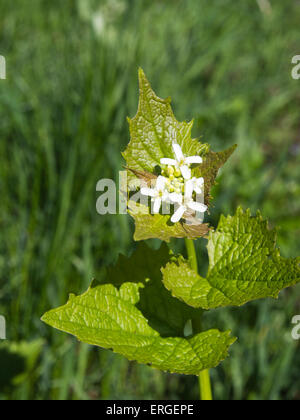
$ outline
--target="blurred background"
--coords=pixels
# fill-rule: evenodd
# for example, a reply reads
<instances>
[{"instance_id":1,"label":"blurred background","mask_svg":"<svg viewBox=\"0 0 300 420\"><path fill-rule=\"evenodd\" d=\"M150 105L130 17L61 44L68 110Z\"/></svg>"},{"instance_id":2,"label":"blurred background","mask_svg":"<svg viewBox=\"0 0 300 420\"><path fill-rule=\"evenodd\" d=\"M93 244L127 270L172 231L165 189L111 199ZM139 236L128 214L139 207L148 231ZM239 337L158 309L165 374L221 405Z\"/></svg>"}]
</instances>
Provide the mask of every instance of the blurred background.
<instances>
[{"instance_id":1,"label":"blurred background","mask_svg":"<svg viewBox=\"0 0 300 420\"><path fill-rule=\"evenodd\" d=\"M198 396L196 378L165 374L145 366L140 366L110 352L81 344L71 337L47 327L39 319L45 311L65 303L70 292L78 294L86 290L93 277L101 278L104 266L115 261L119 253L129 253L135 246L132 239L133 223L128 216L99 216L96 212L96 182L103 177L116 178L123 164L120 153L129 141L126 117L136 114L138 97L137 70L141 65L160 97L172 96L175 114L180 121L195 118L194 133L218 151L237 143L239 148L219 176L210 222L215 226L221 213L232 214L238 205L261 211L271 224L279 226L278 241L283 257L300 256L300 123L299 118L300 82L291 78L292 56L300 54L299 35L300 3L296 0L245 0L238 3L234 0L54 0L0 0L0 54L7 58L7 79L0 81L0 314L7 318L7 340L0 342L0 399L192 399ZM279 301L268 300L251 303L244 307L210 311L205 318L206 326L232 330L240 339L232 348L230 358L212 372L215 399L300 399L300 343L291 339L292 317L300 313L300 286L281 292ZM204 272L207 262L204 239L196 243L203 256L201 266Z\"/></svg>"}]
</instances>

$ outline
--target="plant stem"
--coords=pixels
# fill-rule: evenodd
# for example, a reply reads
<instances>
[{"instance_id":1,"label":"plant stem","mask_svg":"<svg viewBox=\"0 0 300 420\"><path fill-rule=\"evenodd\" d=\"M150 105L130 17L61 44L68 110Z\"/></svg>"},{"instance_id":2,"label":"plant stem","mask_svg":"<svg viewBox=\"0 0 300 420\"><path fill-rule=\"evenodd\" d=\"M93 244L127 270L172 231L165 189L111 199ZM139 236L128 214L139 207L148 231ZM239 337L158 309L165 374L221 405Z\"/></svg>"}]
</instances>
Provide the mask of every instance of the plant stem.
<instances>
[{"instance_id":1,"label":"plant stem","mask_svg":"<svg viewBox=\"0 0 300 420\"><path fill-rule=\"evenodd\" d=\"M199 377L200 395L200 399L206 401L210 401L213 399L212 394L209 370L205 370L199 373ZM196 252L195 248L194 241L190 239L185 239L186 247L190 264L193 270L198 274L198 265ZM201 315L199 315L199 318L192 320L193 333L196 334L202 332L202 324Z\"/></svg>"}]
</instances>

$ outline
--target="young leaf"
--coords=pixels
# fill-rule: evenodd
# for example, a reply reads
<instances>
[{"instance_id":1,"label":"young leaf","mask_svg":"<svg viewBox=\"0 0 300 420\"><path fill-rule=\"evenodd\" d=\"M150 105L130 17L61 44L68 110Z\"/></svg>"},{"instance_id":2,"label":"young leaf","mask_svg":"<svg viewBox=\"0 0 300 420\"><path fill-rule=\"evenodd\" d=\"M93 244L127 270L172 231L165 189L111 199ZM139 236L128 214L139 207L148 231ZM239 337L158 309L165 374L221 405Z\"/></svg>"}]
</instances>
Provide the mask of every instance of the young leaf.
<instances>
[{"instance_id":1,"label":"young leaf","mask_svg":"<svg viewBox=\"0 0 300 420\"><path fill-rule=\"evenodd\" d=\"M137 115L132 119L128 119L130 128L131 141L123 154L129 168L140 171L145 171L153 173L156 166L160 164L160 158L173 157L172 143L176 142L181 146L183 151L187 156L202 155L206 154L209 150L209 145L200 143L199 141L191 138L191 131L193 126L193 122L178 122L175 117L172 110L170 98L164 100L158 97L154 92L142 69L139 69L139 77L140 95Z\"/></svg>"},{"instance_id":2,"label":"young leaf","mask_svg":"<svg viewBox=\"0 0 300 420\"><path fill-rule=\"evenodd\" d=\"M239 208L235 216L226 218L222 215L217 231L210 233L208 246L209 258L209 268L206 280L192 270L188 262L181 257L175 262L169 263L163 270L163 281L167 289L176 297L195 308L209 309L227 306L240 306L250 301L267 297L277 298L279 293L283 289L294 285L300 281L300 258L292 259L286 259L280 256L280 252L276 247L276 231L268 229L268 223L264 221L259 213L255 217L251 217L250 211L244 212Z\"/></svg>"},{"instance_id":3,"label":"young leaf","mask_svg":"<svg viewBox=\"0 0 300 420\"><path fill-rule=\"evenodd\" d=\"M185 238L194 239L207 236L209 232L209 226L206 224L200 224L190 225L186 223L178 223L174 224L170 222L170 215L160 215L162 214L153 215L150 213L149 208L129 201L129 214L134 218L136 227L134 235L134 240L139 241L156 238L166 242L169 242L171 238Z\"/></svg>"},{"instance_id":4,"label":"young leaf","mask_svg":"<svg viewBox=\"0 0 300 420\"><path fill-rule=\"evenodd\" d=\"M210 191L215 181L218 171L235 150L235 146L223 152L218 153L210 152L209 144L203 144L191 137L193 122L177 122L172 110L170 98L164 100L159 98L153 91L143 71L140 68L139 73L140 97L138 111L135 117L129 120L131 140L123 155L126 161L130 180L135 177L139 178L148 183L154 173L162 158L175 158L172 144L176 143L180 145L185 156L201 155L204 160L202 164L193 168L193 175L204 178L205 184L205 204L209 204ZM129 204L129 213L134 217L136 226L135 240L140 240L152 238L158 238L167 242L172 238L188 238L193 239L205 236L209 233L208 225L183 224L179 222L174 225L170 221L170 215L152 215L149 211L144 214L135 214Z\"/></svg>"},{"instance_id":5,"label":"young leaf","mask_svg":"<svg viewBox=\"0 0 300 420\"><path fill-rule=\"evenodd\" d=\"M129 168L126 168L127 170L131 172L139 179L149 186L151 186L153 182L157 179L157 175L151 173L146 171L140 171Z\"/></svg>"},{"instance_id":6,"label":"young leaf","mask_svg":"<svg viewBox=\"0 0 300 420\"><path fill-rule=\"evenodd\" d=\"M112 284L103 283L99 284L94 283L84 295L76 297L72 295L65 306L52 310L44 315L43 321L56 328L74 335L81 341L115 351L131 360L150 365L161 370L185 374L198 374L202 370L216 366L227 357L229 347L235 340L228 331L223 333L216 330L210 330L184 339L182 332L183 327L188 319L197 316L198 312L173 298L167 290L162 286L159 265L169 259L169 253L166 246L159 251L152 251L143 244L131 258L120 257L117 265L108 270L107 277Z\"/></svg>"}]
</instances>

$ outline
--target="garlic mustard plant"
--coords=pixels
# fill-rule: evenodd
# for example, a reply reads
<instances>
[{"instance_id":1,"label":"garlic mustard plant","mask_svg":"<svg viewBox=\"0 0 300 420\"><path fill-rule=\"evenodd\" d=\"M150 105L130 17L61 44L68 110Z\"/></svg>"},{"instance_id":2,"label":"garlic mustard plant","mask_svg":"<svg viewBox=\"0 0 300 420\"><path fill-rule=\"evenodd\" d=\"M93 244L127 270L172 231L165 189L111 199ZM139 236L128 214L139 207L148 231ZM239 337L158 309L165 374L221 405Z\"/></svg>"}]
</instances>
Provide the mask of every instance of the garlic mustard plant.
<instances>
[{"instance_id":1,"label":"garlic mustard plant","mask_svg":"<svg viewBox=\"0 0 300 420\"><path fill-rule=\"evenodd\" d=\"M203 400L211 400L213 395L210 379L210 369L217 367L229 354L230 348L236 340L229 331L221 331L217 328L207 329L202 321L203 311L232 306L238 307L256 299L276 298L283 289L294 285L300 281L300 258L282 258L276 244L276 230L271 228L259 212L254 216L247 210L238 209L233 216L222 216L217 227L209 226L204 218L209 209L212 198L211 191L219 171L235 151L236 145L222 152L212 152L209 145L191 137L193 122L179 122L174 116L169 99L163 100L155 94L143 71L139 70L140 96L138 111L135 117L129 120L131 141L123 154L129 178L146 182L147 186L142 186L140 194L151 198L151 204L133 203L128 191L128 213L133 217L135 224L134 240L140 242L133 254L128 257L120 256L116 265L107 267L102 282L94 281L86 293L80 296L71 295L66 305L49 311L41 318L50 326L73 335L81 341L119 353L129 360L148 365L160 370L199 377L200 395ZM209 260L207 274L203 277L198 270L198 255L193 242L198 239L206 242ZM173 238L185 240L186 250L185 255L175 255L168 244ZM154 250L141 241L156 238L162 241L160 249ZM171 214L164 214L162 208L164 203L170 204ZM188 336L184 333L187 323L192 325L192 333Z\"/></svg>"}]
</instances>

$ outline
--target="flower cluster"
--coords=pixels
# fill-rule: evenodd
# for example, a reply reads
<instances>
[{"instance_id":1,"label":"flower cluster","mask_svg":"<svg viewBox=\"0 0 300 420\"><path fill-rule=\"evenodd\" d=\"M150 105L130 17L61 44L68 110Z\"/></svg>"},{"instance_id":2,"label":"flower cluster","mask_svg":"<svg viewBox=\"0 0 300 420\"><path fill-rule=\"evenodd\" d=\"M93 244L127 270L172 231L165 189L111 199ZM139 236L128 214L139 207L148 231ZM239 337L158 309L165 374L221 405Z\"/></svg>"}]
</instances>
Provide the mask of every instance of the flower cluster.
<instances>
[{"instance_id":1,"label":"flower cluster","mask_svg":"<svg viewBox=\"0 0 300 420\"><path fill-rule=\"evenodd\" d=\"M180 146L174 143L172 146L174 151L175 159L165 158L161 159L161 165L166 168L162 170L162 175L157 178L154 188L141 188L141 195L150 196L154 204L153 211L156 215L159 213L163 203L173 204L175 207L175 211L171 218L172 223L176 223L180 221L186 212L190 211L204 213L207 211L207 206L202 203L195 201L195 198L203 193L204 179L192 177L191 164L201 164L203 159L199 156L185 157Z\"/></svg>"}]
</instances>

